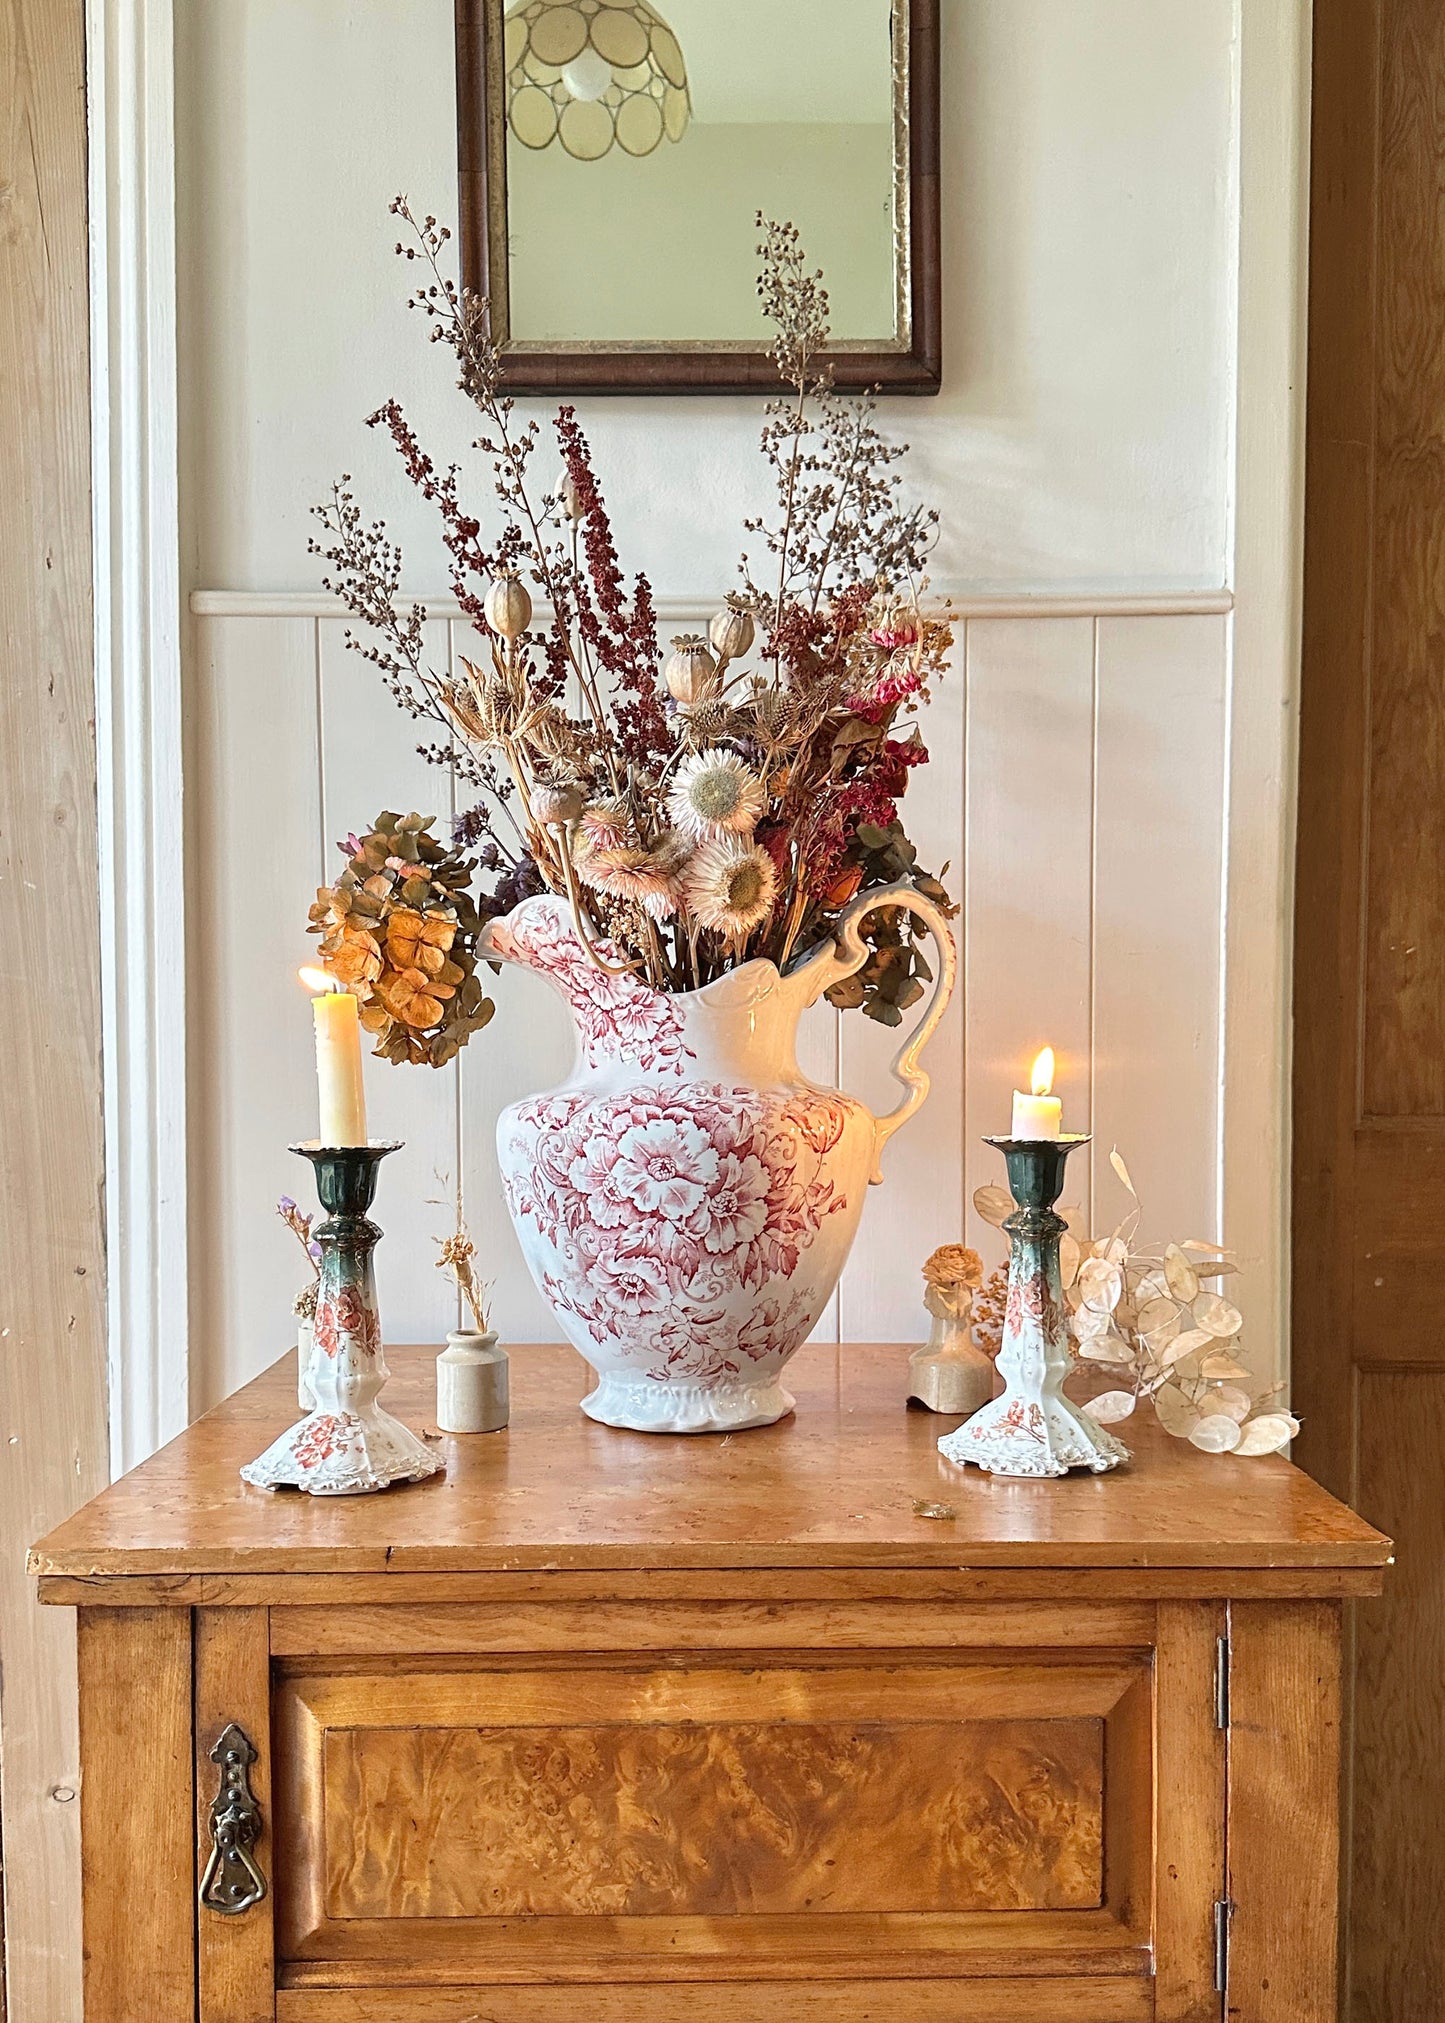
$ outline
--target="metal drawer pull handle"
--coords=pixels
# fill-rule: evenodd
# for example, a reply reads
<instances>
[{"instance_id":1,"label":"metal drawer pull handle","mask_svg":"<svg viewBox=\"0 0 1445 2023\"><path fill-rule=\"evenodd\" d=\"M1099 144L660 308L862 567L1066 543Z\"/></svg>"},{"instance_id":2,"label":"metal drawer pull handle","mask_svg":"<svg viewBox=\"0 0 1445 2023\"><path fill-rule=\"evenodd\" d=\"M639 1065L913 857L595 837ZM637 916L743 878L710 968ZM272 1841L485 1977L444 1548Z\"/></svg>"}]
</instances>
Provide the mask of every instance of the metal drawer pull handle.
<instances>
[{"instance_id":1,"label":"metal drawer pull handle","mask_svg":"<svg viewBox=\"0 0 1445 2023\"><path fill-rule=\"evenodd\" d=\"M210 1759L220 1767L220 1788L210 1807L209 1821L212 1845L199 1888L200 1906L222 1915L238 1915L256 1906L266 1895L266 1882L251 1852L261 1833L261 1812L249 1786L248 1767L257 1761L257 1751L239 1726L230 1724L210 1753Z\"/></svg>"}]
</instances>

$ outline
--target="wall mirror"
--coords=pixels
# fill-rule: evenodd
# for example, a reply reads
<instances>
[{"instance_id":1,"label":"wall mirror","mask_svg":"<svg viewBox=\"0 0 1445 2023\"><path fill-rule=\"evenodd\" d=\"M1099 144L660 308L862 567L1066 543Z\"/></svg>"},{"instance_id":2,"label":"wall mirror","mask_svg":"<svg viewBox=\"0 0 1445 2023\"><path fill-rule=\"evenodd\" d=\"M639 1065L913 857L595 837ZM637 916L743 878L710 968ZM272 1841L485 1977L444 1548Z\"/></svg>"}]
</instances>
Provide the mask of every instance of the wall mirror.
<instances>
[{"instance_id":1,"label":"wall mirror","mask_svg":"<svg viewBox=\"0 0 1445 2023\"><path fill-rule=\"evenodd\" d=\"M932 393L940 380L938 129L939 33L937 0L456 0L462 279L487 298L514 392L752 390L776 383L756 290L757 212L798 224L811 263L824 269L831 300L835 376L839 385Z\"/></svg>"}]
</instances>

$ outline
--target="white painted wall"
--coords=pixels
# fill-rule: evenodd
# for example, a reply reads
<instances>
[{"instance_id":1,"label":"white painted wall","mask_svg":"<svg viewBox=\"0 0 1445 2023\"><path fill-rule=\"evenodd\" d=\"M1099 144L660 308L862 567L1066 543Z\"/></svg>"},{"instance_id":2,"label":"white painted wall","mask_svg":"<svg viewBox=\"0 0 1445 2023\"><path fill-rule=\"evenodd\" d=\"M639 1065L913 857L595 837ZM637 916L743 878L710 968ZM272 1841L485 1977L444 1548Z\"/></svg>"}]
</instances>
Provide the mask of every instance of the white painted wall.
<instances>
[{"instance_id":1,"label":"white painted wall","mask_svg":"<svg viewBox=\"0 0 1445 2023\"><path fill-rule=\"evenodd\" d=\"M937 400L894 403L896 426L915 442L915 482L946 509L936 575L960 585L1124 589L1217 587L1226 580L1233 381L1235 54L1234 0L942 0L946 385ZM409 315L386 202L401 188L424 210L455 211L452 1L208 0L178 9L178 190L188 578L192 587L267 590L314 588L305 509L346 468L399 530L418 586L441 583L434 534L361 419L392 393L404 398L425 436L450 451L471 439L466 409ZM721 399L595 401L585 413L621 538L663 591L730 584L741 520L758 502L755 402Z\"/></svg>"},{"instance_id":2,"label":"white painted wall","mask_svg":"<svg viewBox=\"0 0 1445 2023\"><path fill-rule=\"evenodd\" d=\"M1024 1057L1047 1038L1059 1046L1071 1122L1095 1128L1099 1214L1118 1204L1103 1156L1119 1141L1163 1229L1240 1243L1258 1360L1274 1361L1280 1337L1289 734L1297 554L1299 200L1306 1L1104 0L943 0L946 301L944 394L890 406L887 419L914 441L913 482L945 512L936 576L969 611L949 682L924 727L936 757L910 797L911 828L965 901L966 988L935 1045L933 1104L894 1148L828 1326L846 1340L914 1334L918 1262L932 1244L958 1235L971 1188L994 1174L978 1134L998 1127ZM384 205L396 187L438 213L452 209L451 5L435 0L388 10L327 0L210 0L180 13L178 67L184 567L196 610L188 652L193 910L193 1404L206 1405L269 1360L285 1330L294 1261L269 1205L297 1176L283 1146L311 1121L308 1018L291 976L326 843L386 804L440 807L448 783L418 770L403 726L365 668L347 656L306 552L306 507L342 468L403 536L418 589L443 582L433 535L362 416L397 392L439 455L459 454L471 431L439 357L405 313ZM443 1076L371 1070L375 1124L409 1140L383 1186L382 1300L392 1338L434 1336L446 1318L429 1239L442 1224L433 1172L461 1169L497 1274L499 1319L515 1341L552 1333L505 1226L489 1145L495 1110L560 1072L567 1040L556 1006L508 974L494 1026ZM760 501L756 402L716 399L584 403L624 552L683 616L701 614L731 580L741 518ZM808 1039L815 1070L882 1099L887 1037L858 1019L828 1017Z\"/></svg>"}]
</instances>

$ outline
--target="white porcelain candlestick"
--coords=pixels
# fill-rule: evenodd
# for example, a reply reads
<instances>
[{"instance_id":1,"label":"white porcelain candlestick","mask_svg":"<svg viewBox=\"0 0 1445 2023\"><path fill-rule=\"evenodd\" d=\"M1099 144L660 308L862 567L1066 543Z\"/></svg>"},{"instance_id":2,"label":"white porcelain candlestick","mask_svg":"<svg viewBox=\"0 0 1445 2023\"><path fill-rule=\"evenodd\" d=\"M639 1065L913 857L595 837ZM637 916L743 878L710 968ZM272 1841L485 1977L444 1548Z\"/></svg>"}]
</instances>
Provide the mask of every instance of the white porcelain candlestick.
<instances>
[{"instance_id":1,"label":"white porcelain candlestick","mask_svg":"<svg viewBox=\"0 0 1445 2023\"><path fill-rule=\"evenodd\" d=\"M940 1454L955 1464L973 1463L986 1472L1007 1476L1062 1476L1075 1467L1102 1473L1129 1459L1128 1449L1063 1394L1063 1381L1070 1365L1058 1246L1067 1224L1053 1209L1062 1188L1067 1153L1089 1140L1076 1136L1054 1141L1035 1139L986 1139L1004 1153L1016 1209L1003 1222L1011 1243L1005 1323L997 1368L1006 1385L1003 1393L938 1442Z\"/></svg>"},{"instance_id":2,"label":"white porcelain candlestick","mask_svg":"<svg viewBox=\"0 0 1445 2023\"><path fill-rule=\"evenodd\" d=\"M441 1431L457 1434L488 1433L506 1428L509 1417L509 1366L507 1353L498 1346L496 1331L458 1330L448 1334L448 1346L437 1358L437 1424Z\"/></svg>"},{"instance_id":3,"label":"white porcelain candlestick","mask_svg":"<svg viewBox=\"0 0 1445 2023\"><path fill-rule=\"evenodd\" d=\"M314 1141L291 1148L312 1161L326 1218L314 1232L322 1253L314 1329L315 1343L307 1376L315 1407L240 1472L244 1481L261 1489L293 1487L318 1496L351 1496L424 1479L443 1471L443 1460L380 1406L378 1396L388 1379L371 1256L382 1231L366 1216L374 1196L377 1166L395 1144L348 1147L325 1146Z\"/></svg>"}]
</instances>

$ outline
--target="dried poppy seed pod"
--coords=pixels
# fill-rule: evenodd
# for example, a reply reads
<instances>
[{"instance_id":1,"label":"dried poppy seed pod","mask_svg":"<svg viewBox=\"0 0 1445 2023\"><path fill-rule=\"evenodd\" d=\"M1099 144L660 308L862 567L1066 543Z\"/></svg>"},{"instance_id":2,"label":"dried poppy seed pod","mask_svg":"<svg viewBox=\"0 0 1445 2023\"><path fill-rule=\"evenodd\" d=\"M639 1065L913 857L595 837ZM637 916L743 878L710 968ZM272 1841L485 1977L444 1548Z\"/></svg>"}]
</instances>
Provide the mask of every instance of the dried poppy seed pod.
<instances>
[{"instance_id":1,"label":"dried poppy seed pod","mask_svg":"<svg viewBox=\"0 0 1445 2023\"><path fill-rule=\"evenodd\" d=\"M721 691L718 667L705 639L696 635L681 635L673 639L673 651L664 668L664 679L670 695L681 707L689 708L714 697Z\"/></svg>"},{"instance_id":2,"label":"dried poppy seed pod","mask_svg":"<svg viewBox=\"0 0 1445 2023\"><path fill-rule=\"evenodd\" d=\"M578 788L549 784L543 784L533 789L531 796L531 811L537 822L543 826L566 825L575 821L581 816L585 799Z\"/></svg>"},{"instance_id":3,"label":"dried poppy seed pod","mask_svg":"<svg viewBox=\"0 0 1445 2023\"><path fill-rule=\"evenodd\" d=\"M738 660L749 651L754 641L755 625L752 613L742 598L730 593L724 600L724 607L713 616L708 630L711 646L722 661Z\"/></svg>"},{"instance_id":4,"label":"dried poppy seed pod","mask_svg":"<svg viewBox=\"0 0 1445 2023\"><path fill-rule=\"evenodd\" d=\"M495 578L486 594L484 609L486 621L493 631L512 643L527 630L531 620L533 607L531 597L525 586L514 574L506 573Z\"/></svg>"}]
</instances>

